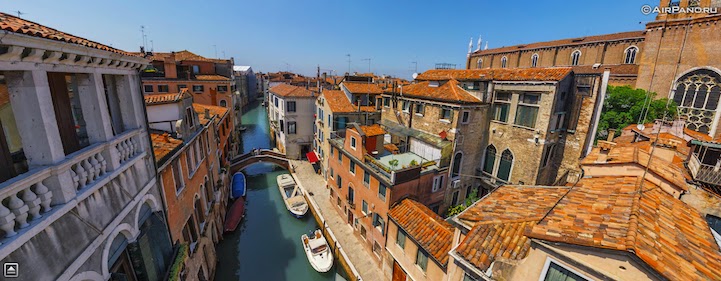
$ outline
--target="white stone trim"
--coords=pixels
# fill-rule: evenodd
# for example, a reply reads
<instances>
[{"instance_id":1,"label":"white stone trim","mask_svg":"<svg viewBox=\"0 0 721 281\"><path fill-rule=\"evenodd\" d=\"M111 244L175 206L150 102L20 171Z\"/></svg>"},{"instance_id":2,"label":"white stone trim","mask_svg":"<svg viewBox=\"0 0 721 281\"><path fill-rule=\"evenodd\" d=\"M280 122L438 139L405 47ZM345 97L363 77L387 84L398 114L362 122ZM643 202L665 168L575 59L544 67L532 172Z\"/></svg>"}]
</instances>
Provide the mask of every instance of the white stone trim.
<instances>
[{"instance_id":1,"label":"white stone trim","mask_svg":"<svg viewBox=\"0 0 721 281\"><path fill-rule=\"evenodd\" d=\"M140 212L141 209L144 203L148 202L151 209L155 212L160 211L161 209L160 204L159 206L158 201L154 194L150 193L144 195L141 199L139 204L137 205L134 217L135 229L139 230L140 226L139 218Z\"/></svg>"},{"instance_id":2,"label":"white stone trim","mask_svg":"<svg viewBox=\"0 0 721 281\"><path fill-rule=\"evenodd\" d=\"M102 255L101 264L103 275L106 279L110 278L108 262L109 251L113 241L120 234L124 235L129 243L134 242L137 236L139 231L127 223L123 223L115 227L115 228L107 238L104 243Z\"/></svg>"}]
</instances>

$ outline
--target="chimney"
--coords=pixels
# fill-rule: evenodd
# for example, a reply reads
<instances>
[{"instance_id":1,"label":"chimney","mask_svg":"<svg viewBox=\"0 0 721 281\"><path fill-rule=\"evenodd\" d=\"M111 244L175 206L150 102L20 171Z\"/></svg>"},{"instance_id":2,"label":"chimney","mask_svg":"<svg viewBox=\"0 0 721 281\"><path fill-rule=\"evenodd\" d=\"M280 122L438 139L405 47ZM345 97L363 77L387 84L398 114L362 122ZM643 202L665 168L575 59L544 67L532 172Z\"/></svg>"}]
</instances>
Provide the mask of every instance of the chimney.
<instances>
[{"instance_id":1,"label":"chimney","mask_svg":"<svg viewBox=\"0 0 721 281\"><path fill-rule=\"evenodd\" d=\"M609 142L613 142L613 140L615 137L615 135L616 129L608 129L608 133L607 140Z\"/></svg>"},{"instance_id":2,"label":"chimney","mask_svg":"<svg viewBox=\"0 0 721 281\"><path fill-rule=\"evenodd\" d=\"M206 107L204 114L205 114L205 118L208 119L212 118L210 116L210 110L207 108Z\"/></svg>"},{"instance_id":3,"label":"chimney","mask_svg":"<svg viewBox=\"0 0 721 281\"><path fill-rule=\"evenodd\" d=\"M170 56L164 58L163 64L164 68L165 78L168 78L173 79L178 78L177 74L177 70L175 56L175 52L171 52Z\"/></svg>"}]
</instances>

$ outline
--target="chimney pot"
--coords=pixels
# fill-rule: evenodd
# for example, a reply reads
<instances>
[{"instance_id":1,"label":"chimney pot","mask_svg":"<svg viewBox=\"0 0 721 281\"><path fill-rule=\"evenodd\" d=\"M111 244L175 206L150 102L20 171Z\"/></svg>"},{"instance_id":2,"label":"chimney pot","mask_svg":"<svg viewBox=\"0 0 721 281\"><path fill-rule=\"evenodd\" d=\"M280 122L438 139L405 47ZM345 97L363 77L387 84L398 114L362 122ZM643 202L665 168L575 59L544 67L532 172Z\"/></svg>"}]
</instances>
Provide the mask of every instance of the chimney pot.
<instances>
[{"instance_id":1,"label":"chimney pot","mask_svg":"<svg viewBox=\"0 0 721 281\"><path fill-rule=\"evenodd\" d=\"M608 129L608 134L607 141L612 142L615 136L616 129Z\"/></svg>"},{"instance_id":2,"label":"chimney pot","mask_svg":"<svg viewBox=\"0 0 721 281\"><path fill-rule=\"evenodd\" d=\"M210 110L207 108L206 107L204 114L205 112L205 117L206 119L210 119Z\"/></svg>"}]
</instances>

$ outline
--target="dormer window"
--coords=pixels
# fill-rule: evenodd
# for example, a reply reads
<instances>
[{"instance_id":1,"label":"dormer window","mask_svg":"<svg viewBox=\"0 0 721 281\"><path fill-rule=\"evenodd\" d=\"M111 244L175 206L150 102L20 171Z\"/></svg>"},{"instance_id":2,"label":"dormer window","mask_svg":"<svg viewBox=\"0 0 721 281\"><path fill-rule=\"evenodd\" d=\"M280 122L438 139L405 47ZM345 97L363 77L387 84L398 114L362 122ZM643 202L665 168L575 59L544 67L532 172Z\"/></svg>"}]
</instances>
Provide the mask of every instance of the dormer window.
<instances>
[{"instance_id":1,"label":"dormer window","mask_svg":"<svg viewBox=\"0 0 721 281\"><path fill-rule=\"evenodd\" d=\"M430 81L429 83L429 87L438 87L440 86L440 82L438 81Z\"/></svg>"}]
</instances>

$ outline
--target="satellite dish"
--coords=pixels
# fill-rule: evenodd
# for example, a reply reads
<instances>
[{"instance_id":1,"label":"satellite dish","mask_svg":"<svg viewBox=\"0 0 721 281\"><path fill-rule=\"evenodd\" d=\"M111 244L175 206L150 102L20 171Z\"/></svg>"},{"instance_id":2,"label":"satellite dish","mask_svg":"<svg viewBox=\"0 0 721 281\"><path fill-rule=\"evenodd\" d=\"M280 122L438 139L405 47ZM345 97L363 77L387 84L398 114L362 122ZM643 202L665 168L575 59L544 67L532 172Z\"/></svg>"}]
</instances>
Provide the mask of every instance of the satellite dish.
<instances>
[{"instance_id":1,"label":"satellite dish","mask_svg":"<svg viewBox=\"0 0 721 281\"><path fill-rule=\"evenodd\" d=\"M643 124L639 124L636 126L638 130L643 131L645 129L645 125Z\"/></svg>"},{"instance_id":2,"label":"satellite dish","mask_svg":"<svg viewBox=\"0 0 721 281\"><path fill-rule=\"evenodd\" d=\"M413 72L412 77L414 80L418 77L418 73L414 73Z\"/></svg>"}]
</instances>

